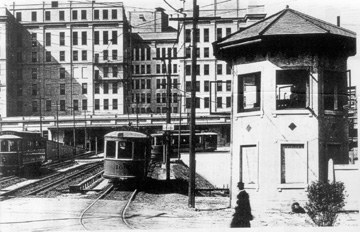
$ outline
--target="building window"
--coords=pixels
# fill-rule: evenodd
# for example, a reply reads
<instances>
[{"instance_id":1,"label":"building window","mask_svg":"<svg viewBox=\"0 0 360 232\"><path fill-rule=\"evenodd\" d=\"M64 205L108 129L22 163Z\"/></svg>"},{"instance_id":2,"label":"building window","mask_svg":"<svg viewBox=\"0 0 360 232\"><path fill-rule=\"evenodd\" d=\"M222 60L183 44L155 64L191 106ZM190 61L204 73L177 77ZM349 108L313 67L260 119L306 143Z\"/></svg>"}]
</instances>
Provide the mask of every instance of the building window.
<instances>
[{"instance_id":1,"label":"building window","mask_svg":"<svg viewBox=\"0 0 360 232\"><path fill-rule=\"evenodd\" d=\"M288 109L301 108L305 108L307 104L307 100L309 97L309 77L310 73L306 70L276 70L276 103L277 109Z\"/></svg>"},{"instance_id":2,"label":"building window","mask_svg":"<svg viewBox=\"0 0 360 232\"><path fill-rule=\"evenodd\" d=\"M190 47L186 47L186 58L190 58L191 56L191 51Z\"/></svg>"},{"instance_id":3,"label":"building window","mask_svg":"<svg viewBox=\"0 0 360 232\"><path fill-rule=\"evenodd\" d=\"M240 168L241 172L242 182L248 185L253 184L258 184L258 157L257 146L255 145L245 145L240 147Z\"/></svg>"},{"instance_id":4,"label":"building window","mask_svg":"<svg viewBox=\"0 0 360 232\"><path fill-rule=\"evenodd\" d=\"M226 97L226 108L230 108L231 106L231 97Z\"/></svg>"},{"instance_id":5,"label":"building window","mask_svg":"<svg viewBox=\"0 0 360 232\"><path fill-rule=\"evenodd\" d=\"M323 98L324 110L340 111L343 110L345 105L347 105L347 94L348 96L347 89L347 77L345 72L329 71L326 70L322 73L324 74L323 81Z\"/></svg>"},{"instance_id":6,"label":"building window","mask_svg":"<svg viewBox=\"0 0 360 232\"><path fill-rule=\"evenodd\" d=\"M99 70L95 70L94 77L95 75L95 80L98 80L99 78Z\"/></svg>"},{"instance_id":7,"label":"building window","mask_svg":"<svg viewBox=\"0 0 360 232\"><path fill-rule=\"evenodd\" d=\"M241 75L238 76L238 107L237 112L253 111L257 111L260 110L261 94L261 74L262 73L258 72L256 73L252 73Z\"/></svg>"},{"instance_id":8,"label":"building window","mask_svg":"<svg viewBox=\"0 0 360 232\"><path fill-rule=\"evenodd\" d=\"M146 66L146 72L147 74L151 74L151 65L149 64L147 65Z\"/></svg>"},{"instance_id":9,"label":"building window","mask_svg":"<svg viewBox=\"0 0 360 232\"><path fill-rule=\"evenodd\" d=\"M37 62L37 52L32 52L32 62Z\"/></svg>"},{"instance_id":10,"label":"building window","mask_svg":"<svg viewBox=\"0 0 360 232\"><path fill-rule=\"evenodd\" d=\"M79 13L75 10L73 10L72 13L72 18L73 20L77 20L78 18L78 14L76 13Z\"/></svg>"},{"instance_id":11,"label":"building window","mask_svg":"<svg viewBox=\"0 0 360 232\"><path fill-rule=\"evenodd\" d=\"M108 10L103 10L103 19L106 19L107 21L108 17Z\"/></svg>"},{"instance_id":12,"label":"building window","mask_svg":"<svg viewBox=\"0 0 360 232\"><path fill-rule=\"evenodd\" d=\"M296 183L307 183L307 153L304 144L281 144L281 184Z\"/></svg>"},{"instance_id":13,"label":"building window","mask_svg":"<svg viewBox=\"0 0 360 232\"><path fill-rule=\"evenodd\" d=\"M85 61L87 60L87 52L88 51L84 50L82 52L82 60Z\"/></svg>"},{"instance_id":14,"label":"building window","mask_svg":"<svg viewBox=\"0 0 360 232\"><path fill-rule=\"evenodd\" d=\"M32 79L37 79L37 68L32 68Z\"/></svg>"},{"instance_id":15,"label":"building window","mask_svg":"<svg viewBox=\"0 0 360 232\"><path fill-rule=\"evenodd\" d=\"M94 92L95 94L99 94L100 92L100 84L99 83L95 83Z\"/></svg>"},{"instance_id":16,"label":"building window","mask_svg":"<svg viewBox=\"0 0 360 232\"><path fill-rule=\"evenodd\" d=\"M104 67L103 69L103 73L104 77L108 77L109 69L108 67Z\"/></svg>"},{"instance_id":17,"label":"building window","mask_svg":"<svg viewBox=\"0 0 360 232\"><path fill-rule=\"evenodd\" d=\"M222 28L217 28L217 40L218 40L222 38Z\"/></svg>"},{"instance_id":18,"label":"building window","mask_svg":"<svg viewBox=\"0 0 360 232\"><path fill-rule=\"evenodd\" d=\"M82 32L82 45L86 45L87 43L87 32L85 31L86 32Z\"/></svg>"},{"instance_id":19,"label":"building window","mask_svg":"<svg viewBox=\"0 0 360 232\"><path fill-rule=\"evenodd\" d=\"M161 73L161 65L160 64L156 64L156 72L157 74Z\"/></svg>"},{"instance_id":20,"label":"building window","mask_svg":"<svg viewBox=\"0 0 360 232\"><path fill-rule=\"evenodd\" d=\"M204 81L204 92L209 92L210 82L208 81Z\"/></svg>"},{"instance_id":21,"label":"building window","mask_svg":"<svg viewBox=\"0 0 360 232\"><path fill-rule=\"evenodd\" d=\"M63 11L59 11L59 19L60 21L64 21L65 19L65 12Z\"/></svg>"},{"instance_id":22,"label":"building window","mask_svg":"<svg viewBox=\"0 0 360 232\"><path fill-rule=\"evenodd\" d=\"M200 48L196 48L196 57L199 58L200 58Z\"/></svg>"},{"instance_id":23,"label":"building window","mask_svg":"<svg viewBox=\"0 0 360 232\"><path fill-rule=\"evenodd\" d=\"M195 100L195 108L200 108L200 98L196 97ZM186 98L186 108L191 108L191 98Z\"/></svg>"},{"instance_id":24,"label":"building window","mask_svg":"<svg viewBox=\"0 0 360 232\"><path fill-rule=\"evenodd\" d=\"M222 108L223 107L222 102L222 97L217 97L217 108Z\"/></svg>"},{"instance_id":25,"label":"building window","mask_svg":"<svg viewBox=\"0 0 360 232\"><path fill-rule=\"evenodd\" d=\"M37 20L37 12L31 12L31 20L32 22L36 22Z\"/></svg>"},{"instance_id":26,"label":"building window","mask_svg":"<svg viewBox=\"0 0 360 232\"><path fill-rule=\"evenodd\" d=\"M166 71L166 64L162 64L162 73L166 73L167 69Z\"/></svg>"},{"instance_id":27,"label":"building window","mask_svg":"<svg viewBox=\"0 0 360 232\"><path fill-rule=\"evenodd\" d=\"M95 31L94 34L94 43L95 45L99 45L99 31Z\"/></svg>"},{"instance_id":28,"label":"building window","mask_svg":"<svg viewBox=\"0 0 360 232\"><path fill-rule=\"evenodd\" d=\"M118 108L118 99L114 99L113 98L112 103L113 110L117 110Z\"/></svg>"},{"instance_id":29,"label":"building window","mask_svg":"<svg viewBox=\"0 0 360 232\"><path fill-rule=\"evenodd\" d=\"M65 100L60 100L60 111L65 111Z\"/></svg>"},{"instance_id":30,"label":"building window","mask_svg":"<svg viewBox=\"0 0 360 232\"><path fill-rule=\"evenodd\" d=\"M112 92L113 94L117 94L118 92L118 84L117 83L113 83L112 86Z\"/></svg>"},{"instance_id":31,"label":"building window","mask_svg":"<svg viewBox=\"0 0 360 232\"><path fill-rule=\"evenodd\" d=\"M226 83L226 91L231 91L231 80L227 80Z\"/></svg>"},{"instance_id":32,"label":"building window","mask_svg":"<svg viewBox=\"0 0 360 232\"><path fill-rule=\"evenodd\" d=\"M186 75L191 75L191 65L186 65Z\"/></svg>"},{"instance_id":33,"label":"building window","mask_svg":"<svg viewBox=\"0 0 360 232\"><path fill-rule=\"evenodd\" d=\"M178 72L177 67L178 67L177 64L173 64L173 68L172 73L174 73L174 74Z\"/></svg>"},{"instance_id":34,"label":"building window","mask_svg":"<svg viewBox=\"0 0 360 232\"><path fill-rule=\"evenodd\" d=\"M146 48L146 60L151 60L151 49L150 48Z\"/></svg>"},{"instance_id":35,"label":"building window","mask_svg":"<svg viewBox=\"0 0 360 232\"><path fill-rule=\"evenodd\" d=\"M209 104L210 106L209 102L210 104L209 97L205 97L204 100L204 108L209 108Z\"/></svg>"},{"instance_id":36,"label":"building window","mask_svg":"<svg viewBox=\"0 0 360 232\"><path fill-rule=\"evenodd\" d=\"M17 72L17 78L18 80L22 80L23 75L22 74L22 69L18 69Z\"/></svg>"},{"instance_id":37,"label":"building window","mask_svg":"<svg viewBox=\"0 0 360 232\"><path fill-rule=\"evenodd\" d=\"M73 52L73 61L78 61L78 52L79 51L75 50Z\"/></svg>"},{"instance_id":38,"label":"building window","mask_svg":"<svg viewBox=\"0 0 360 232\"><path fill-rule=\"evenodd\" d=\"M217 83L217 91L220 92L222 91L222 83L223 82L219 81Z\"/></svg>"},{"instance_id":39,"label":"building window","mask_svg":"<svg viewBox=\"0 0 360 232\"><path fill-rule=\"evenodd\" d=\"M87 110L87 101L88 100L84 99L82 101L82 110Z\"/></svg>"},{"instance_id":40,"label":"building window","mask_svg":"<svg viewBox=\"0 0 360 232\"><path fill-rule=\"evenodd\" d=\"M51 52L50 51L46 51L46 62L51 62Z\"/></svg>"},{"instance_id":41,"label":"building window","mask_svg":"<svg viewBox=\"0 0 360 232\"><path fill-rule=\"evenodd\" d=\"M65 61L65 51L60 51L60 59L59 57L60 61Z\"/></svg>"},{"instance_id":42,"label":"building window","mask_svg":"<svg viewBox=\"0 0 360 232\"><path fill-rule=\"evenodd\" d=\"M217 73L218 75L222 75L223 70L222 72L222 66L224 65L220 64L217 64Z\"/></svg>"},{"instance_id":43,"label":"building window","mask_svg":"<svg viewBox=\"0 0 360 232\"><path fill-rule=\"evenodd\" d=\"M21 12L16 12L16 20L18 21L22 21L22 16Z\"/></svg>"},{"instance_id":44,"label":"building window","mask_svg":"<svg viewBox=\"0 0 360 232\"><path fill-rule=\"evenodd\" d=\"M82 94L87 94L87 83L82 83Z\"/></svg>"},{"instance_id":45,"label":"building window","mask_svg":"<svg viewBox=\"0 0 360 232\"><path fill-rule=\"evenodd\" d=\"M100 110L100 99L95 99L95 110Z\"/></svg>"},{"instance_id":46,"label":"building window","mask_svg":"<svg viewBox=\"0 0 360 232\"><path fill-rule=\"evenodd\" d=\"M32 40L32 47L37 47L37 33L33 33L31 34Z\"/></svg>"},{"instance_id":47,"label":"building window","mask_svg":"<svg viewBox=\"0 0 360 232\"><path fill-rule=\"evenodd\" d=\"M112 19L117 19L117 11L118 10L114 9L112 11Z\"/></svg>"},{"instance_id":48,"label":"building window","mask_svg":"<svg viewBox=\"0 0 360 232\"><path fill-rule=\"evenodd\" d=\"M45 11L45 19L46 21L50 21L51 19L50 11Z\"/></svg>"},{"instance_id":49,"label":"building window","mask_svg":"<svg viewBox=\"0 0 360 232\"><path fill-rule=\"evenodd\" d=\"M191 42L191 29L186 29L185 32L185 42Z\"/></svg>"},{"instance_id":50,"label":"building window","mask_svg":"<svg viewBox=\"0 0 360 232\"><path fill-rule=\"evenodd\" d=\"M108 50L103 50L103 60L108 60L108 54L109 54Z\"/></svg>"},{"instance_id":51,"label":"building window","mask_svg":"<svg viewBox=\"0 0 360 232\"><path fill-rule=\"evenodd\" d=\"M60 32L59 34L60 42L59 40L60 46L64 46L65 44L65 32Z\"/></svg>"},{"instance_id":52,"label":"building window","mask_svg":"<svg viewBox=\"0 0 360 232\"><path fill-rule=\"evenodd\" d=\"M44 109L48 112L51 111L51 100L46 100L45 104L46 108Z\"/></svg>"},{"instance_id":53,"label":"building window","mask_svg":"<svg viewBox=\"0 0 360 232\"><path fill-rule=\"evenodd\" d=\"M185 91L188 92L192 91L191 90L191 81L186 81L186 87Z\"/></svg>"},{"instance_id":54,"label":"building window","mask_svg":"<svg viewBox=\"0 0 360 232\"><path fill-rule=\"evenodd\" d=\"M81 18L82 20L86 20L87 16L87 14L86 10L81 10Z\"/></svg>"},{"instance_id":55,"label":"building window","mask_svg":"<svg viewBox=\"0 0 360 232\"><path fill-rule=\"evenodd\" d=\"M108 83L104 83L103 86L103 92L104 94L108 94L109 92L109 84Z\"/></svg>"},{"instance_id":56,"label":"building window","mask_svg":"<svg viewBox=\"0 0 360 232\"><path fill-rule=\"evenodd\" d=\"M156 93L156 97L157 101L156 99L157 103L161 103L161 94L160 93Z\"/></svg>"},{"instance_id":57,"label":"building window","mask_svg":"<svg viewBox=\"0 0 360 232\"><path fill-rule=\"evenodd\" d=\"M226 28L226 36L230 35L231 33L231 28Z\"/></svg>"},{"instance_id":58,"label":"building window","mask_svg":"<svg viewBox=\"0 0 360 232\"><path fill-rule=\"evenodd\" d=\"M79 104L77 99L73 100L73 109L74 111L78 111L79 109Z\"/></svg>"},{"instance_id":59,"label":"building window","mask_svg":"<svg viewBox=\"0 0 360 232\"><path fill-rule=\"evenodd\" d=\"M38 110L37 101L32 101L32 112L37 112Z\"/></svg>"},{"instance_id":60,"label":"building window","mask_svg":"<svg viewBox=\"0 0 360 232\"><path fill-rule=\"evenodd\" d=\"M60 75L60 79L65 79L65 68L61 68L59 69Z\"/></svg>"},{"instance_id":61,"label":"building window","mask_svg":"<svg viewBox=\"0 0 360 232\"><path fill-rule=\"evenodd\" d=\"M209 56L209 48L208 47L204 47L204 58L208 58Z\"/></svg>"},{"instance_id":62,"label":"building window","mask_svg":"<svg viewBox=\"0 0 360 232\"><path fill-rule=\"evenodd\" d=\"M112 50L112 60L117 60L118 54L118 50Z\"/></svg>"},{"instance_id":63,"label":"building window","mask_svg":"<svg viewBox=\"0 0 360 232\"><path fill-rule=\"evenodd\" d=\"M60 95L65 95L65 84L60 84Z\"/></svg>"},{"instance_id":64,"label":"building window","mask_svg":"<svg viewBox=\"0 0 360 232\"><path fill-rule=\"evenodd\" d=\"M99 19L99 10L94 10L94 19L97 20Z\"/></svg>"},{"instance_id":65,"label":"building window","mask_svg":"<svg viewBox=\"0 0 360 232\"><path fill-rule=\"evenodd\" d=\"M32 94L33 96L37 96L38 91L37 88L37 84L32 84Z\"/></svg>"},{"instance_id":66,"label":"building window","mask_svg":"<svg viewBox=\"0 0 360 232\"><path fill-rule=\"evenodd\" d=\"M117 40L118 36L117 31L112 31L112 41L111 39L112 43L113 44L117 44Z\"/></svg>"},{"instance_id":67,"label":"building window","mask_svg":"<svg viewBox=\"0 0 360 232\"><path fill-rule=\"evenodd\" d=\"M209 42L209 29L208 28L204 28L204 42Z\"/></svg>"},{"instance_id":68,"label":"building window","mask_svg":"<svg viewBox=\"0 0 360 232\"><path fill-rule=\"evenodd\" d=\"M73 45L78 45L78 32L73 32Z\"/></svg>"},{"instance_id":69,"label":"building window","mask_svg":"<svg viewBox=\"0 0 360 232\"><path fill-rule=\"evenodd\" d=\"M118 76L118 67L114 66L112 69L113 73L113 76L114 78Z\"/></svg>"},{"instance_id":70,"label":"building window","mask_svg":"<svg viewBox=\"0 0 360 232\"><path fill-rule=\"evenodd\" d=\"M209 71L210 67L209 69L209 64L204 64L204 75L209 75Z\"/></svg>"}]
</instances>

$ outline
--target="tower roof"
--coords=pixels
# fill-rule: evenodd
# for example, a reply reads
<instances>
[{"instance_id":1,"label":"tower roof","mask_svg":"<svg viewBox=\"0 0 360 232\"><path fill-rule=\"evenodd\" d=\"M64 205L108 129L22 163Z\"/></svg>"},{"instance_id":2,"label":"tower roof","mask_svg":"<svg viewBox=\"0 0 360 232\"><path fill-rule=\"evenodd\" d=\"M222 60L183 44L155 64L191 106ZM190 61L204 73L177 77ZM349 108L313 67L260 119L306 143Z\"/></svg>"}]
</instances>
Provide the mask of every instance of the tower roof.
<instances>
[{"instance_id":1,"label":"tower roof","mask_svg":"<svg viewBox=\"0 0 360 232\"><path fill-rule=\"evenodd\" d=\"M232 44L237 44L239 45L267 37L290 35L316 35L325 34L342 36L343 37L356 38L356 33L324 21L302 13L292 9L287 8L260 21L219 40L214 43L218 46L223 47Z\"/></svg>"}]
</instances>

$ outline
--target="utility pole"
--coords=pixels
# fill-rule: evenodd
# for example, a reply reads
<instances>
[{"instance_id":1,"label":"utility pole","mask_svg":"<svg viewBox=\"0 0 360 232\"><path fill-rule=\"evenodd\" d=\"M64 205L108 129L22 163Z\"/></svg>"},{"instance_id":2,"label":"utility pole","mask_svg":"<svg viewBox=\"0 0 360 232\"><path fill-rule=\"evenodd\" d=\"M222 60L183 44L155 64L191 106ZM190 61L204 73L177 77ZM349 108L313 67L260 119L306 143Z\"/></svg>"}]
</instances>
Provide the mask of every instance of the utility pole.
<instances>
[{"instance_id":1,"label":"utility pole","mask_svg":"<svg viewBox=\"0 0 360 232\"><path fill-rule=\"evenodd\" d=\"M197 58L197 45L196 41L197 35L197 26L199 15L199 7L196 0L193 0L193 19L192 42L192 62L191 85L191 103L190 126L190 143L189 166L190 170L189 177L189 195L188 204L190 208L195 208L195 176L196 172L195 145L196 144L195 137L195 119L196 113L195 115L196 97L196 84Z\"/></svg>"},{"instance_id":2,"label":"utility pole","mask_svg":"<svg viewBox=\"0 0 360 232\"><path fill-rule=\"evenodd\" d=\"M60 151L59 144L59 112L58 105L58 101L56 101L56 109L57 117L56 115L57 121L56 125L57 123L57 157L59 161L60 159L60 153L59 149Z\"/></svg>"},{"instance_id":3,"label":"utility pole","mask_svg":"<svg viewBox=\"0 0 360 232\"><path fill-rule=\"evenodd\" d=\"M172 70L172 65L171 61L175 59L185 59L185 57L179 57L175 56L171 57L171 54L168 54L168 58L167 56L168 62L167 81L166 86L167 84L166 93L167 96L166 101L167 110L166 117L166 124L169 125L171 124L171 92L172 82L171 78ZM165 132L165 136L166 152L165 162L166 172L166 180L170 180L170 154L172 150L171 149L171 133L168 127ZM165 61L165 57L161 58L154 58L152 59Z\"/></svg>"}]
</instances>

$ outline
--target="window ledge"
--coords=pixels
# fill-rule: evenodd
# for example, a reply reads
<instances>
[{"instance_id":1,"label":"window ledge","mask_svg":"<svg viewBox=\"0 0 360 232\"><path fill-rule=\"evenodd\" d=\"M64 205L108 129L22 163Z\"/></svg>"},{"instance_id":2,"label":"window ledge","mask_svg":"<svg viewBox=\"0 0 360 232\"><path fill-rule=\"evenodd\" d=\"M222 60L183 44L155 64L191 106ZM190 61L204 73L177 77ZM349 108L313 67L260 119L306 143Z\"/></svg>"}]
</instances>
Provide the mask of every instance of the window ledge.
<instances>
[{"instance_id":1,"label":"window ledge","mask_svg":"<svg viewBox=\"0 0 360 232\"><path fill-rule=\"evenodd\" d=\"M337 115L341 116L345 114L344 113L343 111L327 110L324 110L324 114L327 115Z\"/></svg>"},{"instance_id":2,"label":"window ledge","mask_svg":"<svg viewBox=\"0 0 360 232\"><path fill-rule=\"evenodd\" d=\"M261 111L253 111L251 112L245 112L237 113L235 116L236 120L238 118L244 117L257 116L263 116L263 112Z\"/></svg>"},{"instance_id":3,"label":"window ledge","mask_svg":"<svg viewBox=\"0 0 360 232\"><path fill-rule=\"evenodd\" d=\"M312 117L313 115L309 110L305 109L292 109L288 110L277 110L272 112L273 117L277 117L277 115L309 115L307 116Z\"/></svg>"},{"instance_id":4,"label":"window ledge","mask_svg":"<svg viewBox=\"0 0 360 232\"><path fill-rule=\"evenodd\" d=\"M255 189L257 192L259 189L259 185L257 184L245 184L245 187L243 188L248 189Z\"/></svg>"},{"instance_id":5,"label":"window ledge","mask_svg":"<svg viewBox=\"0 0 360 232\"><path fill-rule=\"evenodd\" d=\"M291 183L287 184L278 184L277 188L280 193L282 190L283 189L305 189L306 192L307 190L308 184L304 183L296 183L292 184Z\"/></svg>"}]
</instances>

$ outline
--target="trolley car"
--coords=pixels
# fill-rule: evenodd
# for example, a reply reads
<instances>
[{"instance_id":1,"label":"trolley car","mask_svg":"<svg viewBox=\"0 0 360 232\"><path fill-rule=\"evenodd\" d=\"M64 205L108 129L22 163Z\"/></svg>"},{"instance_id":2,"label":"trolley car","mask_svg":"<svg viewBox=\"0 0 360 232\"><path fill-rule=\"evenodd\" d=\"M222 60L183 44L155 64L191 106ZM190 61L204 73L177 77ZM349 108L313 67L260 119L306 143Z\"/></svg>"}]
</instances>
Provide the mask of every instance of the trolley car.
<instances>
[{"instance_id":1,"label":"trolley car","mask_svg":"<svg viewBox=\"0 0 360 232\"><path fill-rule=\"evenodd\" d=\"M180 133L176 131L171 133L171 151L170 158L181 158L177 156L179 152L188 152L190 149L190 132L186 131ZM195 132L195 151L215 151L217 148L217 133L211 132ZM151 134L152 140L152 158L157 159L161 159L163 156L163 149L164 133L158 133L156 134Z\"/></svg>"},{"instance_id":2,"label":"trolley car","mask_svg":"<svg viewBox=\"0 0 360 232\"><path fill-rule=\"evenodd\" d=\"M2 131L0 134L0 176L19 175L23 174L28 175L36 174L39 170L42 163L45 159L46 141L37 133L27 132Z\"/></svg>"},{"instance_id":3,"label":"trolley car","mask_svg":"<svg viewBox=\"0 0 360 232\"><path fill-rule=\"evenodd\" d=\"M104 175L103 173L104 178L114 181L128 179L141 179L146 177L150 155L151 146L150 145L150 138L145 134L139 132L129 131L116 131L108 133L104 137Z\"/></svg>"}]
</instances>

